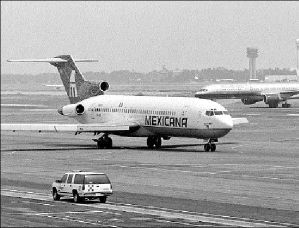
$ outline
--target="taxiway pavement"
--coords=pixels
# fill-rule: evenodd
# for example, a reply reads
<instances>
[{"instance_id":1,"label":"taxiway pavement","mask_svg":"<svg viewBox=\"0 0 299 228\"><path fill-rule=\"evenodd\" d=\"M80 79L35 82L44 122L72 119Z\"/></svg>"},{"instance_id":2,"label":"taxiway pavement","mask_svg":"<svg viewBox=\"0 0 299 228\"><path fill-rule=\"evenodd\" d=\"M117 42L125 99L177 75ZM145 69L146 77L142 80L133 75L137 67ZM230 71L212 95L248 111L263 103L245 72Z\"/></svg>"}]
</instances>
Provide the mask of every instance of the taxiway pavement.
<instances>
[{"instance_id":1,"label":"taxiway pavement","mask_svg":"<svg viewBox=\"0 0 299 228\"><path fill-rule=\"evenodd\" d=\"M216 152L204 152L201 140L194 139L174 138L162 142L162 148L158 150L147 150L145 138L126 138L113 136L114 149L98 150L90 135L81 135L64 134L1 132L1 226L112 226L116 227L153 226L239 226L299 226L299 101L291 101L294 107L289 109L281 108L269 109L263 103L248 107L238 101L220 101L234 117L247 117L250 124L237 126L225 137L220 139ZM69 200L55 202L51 200L50 189L52 181L60 178L65 171L77 169L106 172L112 182L114 193L107 201L108 208L99 203L74 204ZM8 105L1 108L1 123L14 122L46 122L68 123L72 121L59 115L55 110L67 102L66 96L16 94L2 96L2 104L32 104L24 107Z\"/></svg>"}]
</instances>

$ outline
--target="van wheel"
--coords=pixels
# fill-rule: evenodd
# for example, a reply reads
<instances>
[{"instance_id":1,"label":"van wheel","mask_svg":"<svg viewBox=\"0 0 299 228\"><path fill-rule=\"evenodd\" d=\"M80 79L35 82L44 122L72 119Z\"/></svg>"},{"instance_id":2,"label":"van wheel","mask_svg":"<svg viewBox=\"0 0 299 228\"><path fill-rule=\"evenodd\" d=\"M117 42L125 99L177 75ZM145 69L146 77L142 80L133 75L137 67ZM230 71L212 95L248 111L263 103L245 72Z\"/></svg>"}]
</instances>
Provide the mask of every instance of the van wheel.
<instances>
[{"instance_id":1,"label":"van wheel","mask_svg":"<svg viewBox=\"0 0 299 228\"><path fill-rule=\"evenodd\" d=\"M59 196L55 187L53 190L53 194L52 194L53 196L53 200L57 201L60 200L60 194Z\"/></svg>"},{"instance_id":2,"label":"van wheel","mask_svg":"<svg viewBox=\"0 0 299 228\"><path fill-rule=\"evenodd\" d=\"M74 203L78 203L82 200L81 199L77 192L75 192L74 191L73 196Z\"/></svg>"},{"instance_id":3,"label":"van wheel","mask_svg":"<svg viewBox=\"0 0 299 228\"><path fill-rule=\"evenodd\" d=\"M107 198L106 196L102 196L104 197L99 197L99 199L101 203L105 203Z\"/></svg>"}]
</instances>

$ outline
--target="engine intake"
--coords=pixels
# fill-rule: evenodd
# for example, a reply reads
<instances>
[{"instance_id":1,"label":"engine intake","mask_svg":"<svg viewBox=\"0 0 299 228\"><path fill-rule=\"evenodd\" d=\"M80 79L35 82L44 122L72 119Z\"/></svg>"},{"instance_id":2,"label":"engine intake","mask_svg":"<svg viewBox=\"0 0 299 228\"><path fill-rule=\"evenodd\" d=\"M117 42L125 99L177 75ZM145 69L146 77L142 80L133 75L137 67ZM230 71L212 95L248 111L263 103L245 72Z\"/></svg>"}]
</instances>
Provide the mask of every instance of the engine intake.
<instances>
[{"instance_id":1,"label":"engine intake","mask_svg":"<svg viewBox=\"0 0 299 228\"><path fill-rule=\"evenodd\" d=\"M102 91L105 91L109 89L109 83L104 81L100 83L99 82L100 88Z\"/></svg>"}]
</instances>

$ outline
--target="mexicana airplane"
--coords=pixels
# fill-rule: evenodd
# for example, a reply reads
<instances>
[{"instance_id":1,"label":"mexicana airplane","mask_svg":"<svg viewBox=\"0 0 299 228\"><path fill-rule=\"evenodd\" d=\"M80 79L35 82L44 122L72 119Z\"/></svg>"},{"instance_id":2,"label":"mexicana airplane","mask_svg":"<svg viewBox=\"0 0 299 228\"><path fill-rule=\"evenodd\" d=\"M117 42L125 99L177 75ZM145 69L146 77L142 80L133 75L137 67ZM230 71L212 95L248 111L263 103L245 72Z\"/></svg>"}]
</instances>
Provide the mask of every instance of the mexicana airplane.
<instances>
[{"instance_id":1,"label":"mexicana airplane","mask_svg":"<svg viewBox=\"0 0 299 228\"><path fill-rule=\"evenodd\" d=\"M91 62L95 60L75 60L69 55L61 55L56 57L47 59L13 60L7 60L11 62L47 62L58 68L60 76L71 104L66 105L58 109L58 113L64 116L76 119L79 123L77 124L51 124L39 123L21 124L11 123L1 124L1 130L20 131L55 132L93 133L98 136L94 140L97 144L97 148L112 148L112 140L109 135L116 135L132 137L147 137L147 144L148 148L160 148L162 139L167 140L173 137L188 137L201 139L205 139L204 151L215 151L218 138L223 137L232 130L234 124L247 123L247 118L232 118L224 107L213 101L189 97L132 96L116 95L104 95L104 93L109 87L108 82L95 82L87 81L76 66L75 62Z\"/></svg>"},{"instance_id":2,"label":"mexicana airplane","mask_svg":"<svg viewBox=\"0 0 299 228\"><path fill-rule=\"evenodd\" d=\"M299 83L249 83L223 84L216 84L210 85L203 87L197 92L196 91L195 97L207 99L240 99L246 105L254 104L254 103L262 101L269 105L270 108L277 108L279 103L283 102L282 107L285 108L291 107L287 100L292 99L298 99L299 89Z\"/></svg>"}]
</instances>

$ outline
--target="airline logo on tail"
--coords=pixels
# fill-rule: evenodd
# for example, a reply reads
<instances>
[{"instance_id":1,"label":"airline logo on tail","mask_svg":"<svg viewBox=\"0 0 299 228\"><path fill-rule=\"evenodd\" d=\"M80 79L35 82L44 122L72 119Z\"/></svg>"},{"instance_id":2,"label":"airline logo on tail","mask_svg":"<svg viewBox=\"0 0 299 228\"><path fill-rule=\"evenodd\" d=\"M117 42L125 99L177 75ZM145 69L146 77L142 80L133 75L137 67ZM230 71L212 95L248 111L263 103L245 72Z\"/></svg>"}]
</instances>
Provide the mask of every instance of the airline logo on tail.
<instances>
[{"instance_id":1,"label":"airline logo on tail","mask_svg":"<svg viewBox=\"0 0 299 228\"><path fill-rule=\"evenodd\" d=\"M78 96L76 83L75 80L75 73L74 69L71 73L70 77L69 92L69 97L76 97Z\"/></svg>"}]
</instances>

